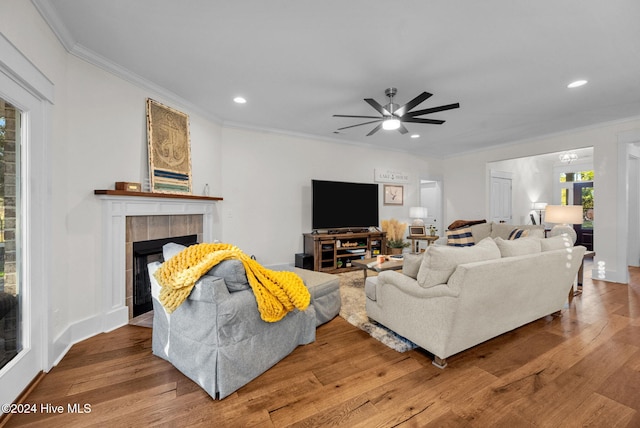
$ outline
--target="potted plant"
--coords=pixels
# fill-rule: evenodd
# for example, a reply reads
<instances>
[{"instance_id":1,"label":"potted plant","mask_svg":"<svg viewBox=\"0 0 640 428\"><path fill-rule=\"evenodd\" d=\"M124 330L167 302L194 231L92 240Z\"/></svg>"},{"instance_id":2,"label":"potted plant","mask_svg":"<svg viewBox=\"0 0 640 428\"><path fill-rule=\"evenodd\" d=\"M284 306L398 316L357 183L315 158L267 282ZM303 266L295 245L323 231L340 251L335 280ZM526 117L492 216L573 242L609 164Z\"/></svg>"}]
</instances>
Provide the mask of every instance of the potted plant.
<instances>
[{"instance_id":1,"label":"potted plant","mask_svg":"<svg viewBox=\"0 0 640 428\"><path fill-rule=\"evenodd\" d=\"M381 229L386 232L387 238L387 254L401 254L403 249L411 244L403 239L407 227L407 223L402 223L393 218L389 220L381 220Z\"/></svg>"}]
</instances>

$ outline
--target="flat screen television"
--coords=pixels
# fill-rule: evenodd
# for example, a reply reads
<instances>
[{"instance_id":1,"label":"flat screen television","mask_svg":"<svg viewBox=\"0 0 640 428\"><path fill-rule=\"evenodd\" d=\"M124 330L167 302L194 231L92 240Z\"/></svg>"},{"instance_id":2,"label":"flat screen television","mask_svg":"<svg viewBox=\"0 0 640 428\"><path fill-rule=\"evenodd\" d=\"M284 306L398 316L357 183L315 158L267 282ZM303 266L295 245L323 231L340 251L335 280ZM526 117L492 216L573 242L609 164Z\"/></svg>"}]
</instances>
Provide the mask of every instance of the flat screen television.
<instances>
[{"instance_id":1,"label":"flat screen television","mask_svg":"<svg viewBox=\"0 0 640 428\"><path fill-rule=\"evenodd\" d=\"M372 226L378 226L379 221L378 184L342 182L334 181L312 180L312 226L313 230L324 229L365 228Z\"/></svg>"}]
</instances>

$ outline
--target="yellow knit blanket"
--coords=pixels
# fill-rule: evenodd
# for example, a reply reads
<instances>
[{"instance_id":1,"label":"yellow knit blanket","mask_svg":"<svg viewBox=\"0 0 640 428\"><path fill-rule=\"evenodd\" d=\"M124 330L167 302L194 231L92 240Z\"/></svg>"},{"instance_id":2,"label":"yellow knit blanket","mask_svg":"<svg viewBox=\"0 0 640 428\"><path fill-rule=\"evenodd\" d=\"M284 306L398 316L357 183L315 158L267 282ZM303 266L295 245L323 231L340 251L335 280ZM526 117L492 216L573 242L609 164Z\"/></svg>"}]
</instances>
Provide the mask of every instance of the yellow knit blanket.
<instances>
[{"instance_id":1,"label":"yellow knit blanket","mask_svg":"<svg viewBox=\"0 0 640 428\"><path fill-rule=\"evenodd\" d=\"M289 312L295 308L305 310L310 302L310 293L299 276L292 272L284 271L274 271L265 268L233 245L220 243L216 244L204 243L190 246L162 264L160 268L156 271L155 276L161 286L160 299L161 303L169 313L173 312L189 295L197 280L219 262L230 259L238 259L243 263L249 283L254 293L262 320L269 322L275 322L280 320Z\"/></svg>"}]
</instances>

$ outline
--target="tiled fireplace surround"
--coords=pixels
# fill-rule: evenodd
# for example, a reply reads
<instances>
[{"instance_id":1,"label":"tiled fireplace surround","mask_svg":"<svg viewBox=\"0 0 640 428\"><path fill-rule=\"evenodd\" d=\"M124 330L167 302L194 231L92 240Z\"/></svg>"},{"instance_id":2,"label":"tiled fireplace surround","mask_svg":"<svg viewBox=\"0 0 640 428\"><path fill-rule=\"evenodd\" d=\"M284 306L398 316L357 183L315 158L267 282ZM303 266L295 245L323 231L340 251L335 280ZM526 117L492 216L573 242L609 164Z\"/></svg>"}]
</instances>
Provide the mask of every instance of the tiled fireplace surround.
<instances>
[{"instance_id":1,"label":"tiled fireplace surround","mask_svg":"<svg viewBox=\"0 0 640 428\"><path fill-rule=\"evenodd\" d=\"M102 278L103 292L101 297L102 317L102 331L109 331L128 323L132 313L129 304L132 300L132 264L133 242L196 234L199 242L214 242L213 231L216 201L210 200L167 198L157 195L147 197L128 196L98 195L102 202L103 233L102 231L103 253Z\"/></svg>"},{"instance_id":2,"label":"tiled fireplace surround","mask_svg":"<svg viewBox=\"0 0 640 428\"><path fill-rule=\"evenodd\" d=\"M134 285L133 250L133 246L134 242L138 242L158 239L178 237L189 235L197 235L197 242L203 242L203 215L196 215L130 216L126 217L126 238L125 242L126 250L126 254L125 258L126 264L126 290L125 301L128 309L129 319L133 318L133 289Z\"/></svg>"}]
</instances>

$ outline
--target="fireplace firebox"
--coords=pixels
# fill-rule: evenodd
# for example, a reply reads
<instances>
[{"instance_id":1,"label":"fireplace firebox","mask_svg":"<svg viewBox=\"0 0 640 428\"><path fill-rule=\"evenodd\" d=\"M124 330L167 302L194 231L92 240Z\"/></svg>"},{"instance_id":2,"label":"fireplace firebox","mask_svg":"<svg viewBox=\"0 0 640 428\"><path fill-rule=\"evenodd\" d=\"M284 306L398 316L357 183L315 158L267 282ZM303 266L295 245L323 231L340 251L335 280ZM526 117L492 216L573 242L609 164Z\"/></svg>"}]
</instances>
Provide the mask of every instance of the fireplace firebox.
<instances>
[{"instance_id":1,"label":"fireplace firebox","mask_svg":"<svg viewBox=\"0 0 640 428\"><path fill-rule=\"evenodd\" d=\"M134 242L133 247L133 316L134 318L152 310L151 283L148 275L147 266L150 262L158 261L163 262L162 247L166 244L171 242L189 246L197 243L197 235L188 235L184 236L142 241Z\"/></svg>"}]
</instances>

